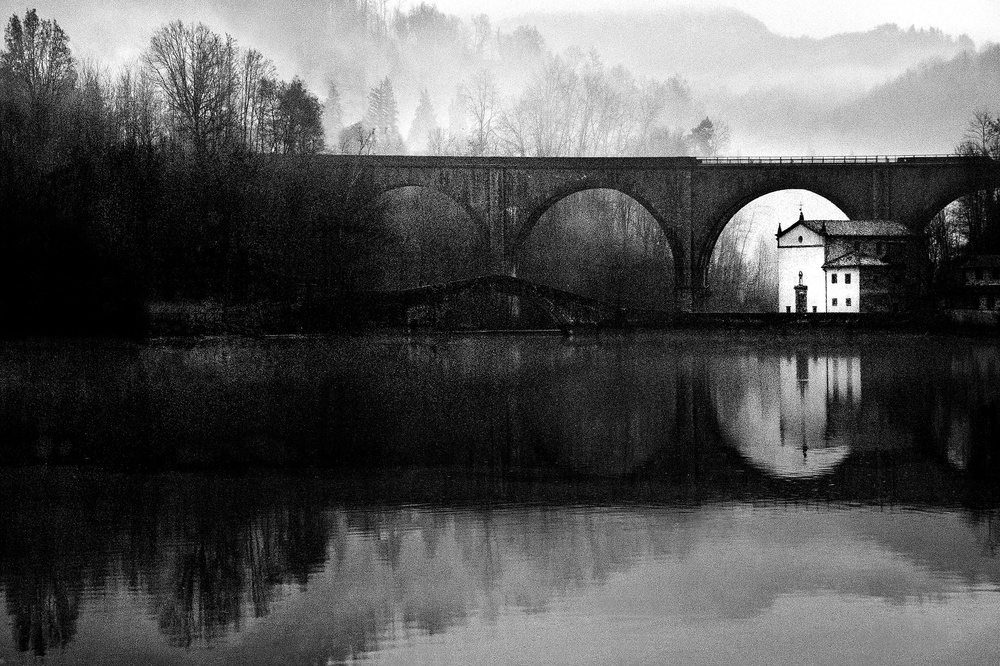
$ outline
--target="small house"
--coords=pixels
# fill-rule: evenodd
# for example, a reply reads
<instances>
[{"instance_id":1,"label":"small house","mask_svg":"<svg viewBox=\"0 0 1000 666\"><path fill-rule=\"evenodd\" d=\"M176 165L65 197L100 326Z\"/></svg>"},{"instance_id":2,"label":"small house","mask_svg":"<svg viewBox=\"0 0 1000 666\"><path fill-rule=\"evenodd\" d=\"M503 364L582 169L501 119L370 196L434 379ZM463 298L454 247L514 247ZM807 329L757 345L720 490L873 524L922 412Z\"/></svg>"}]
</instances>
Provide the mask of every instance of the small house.
<instances>
[{"instance_id":1,"label":"small house","mask_svg":"<svg viewBox=\"0 0 1000 666\"><path fill-rule=\"evenodd\" d=\"M779 224L777 235L778 259L779 311L789 313L836 313L899 312L911 307L920 290L924 263L922 238L902 223L889 220L806 220L801 212L798 221L783 231Z\"/></svg>"}]
</instances>

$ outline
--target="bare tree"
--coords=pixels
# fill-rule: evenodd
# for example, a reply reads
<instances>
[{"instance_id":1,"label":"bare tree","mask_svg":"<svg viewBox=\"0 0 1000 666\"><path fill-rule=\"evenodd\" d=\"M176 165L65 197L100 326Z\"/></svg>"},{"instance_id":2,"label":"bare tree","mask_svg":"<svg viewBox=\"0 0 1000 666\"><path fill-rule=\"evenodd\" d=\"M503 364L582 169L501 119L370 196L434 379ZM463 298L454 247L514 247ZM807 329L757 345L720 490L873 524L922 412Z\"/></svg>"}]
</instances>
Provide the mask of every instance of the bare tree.
<instances>
[{"instance_id":1,"label":"bare tree","mask_svg":"<svg viewBox=\"0 0 1000 666\"><path fill-rule=\"evenodd\" d=\"M180 21L174 21L156 31L143 58L144 62L174 115L178 130L198 150L216 147L225 141L232 129L237 83L235 42L231 37L218 35L201 23L188 27Z\"/></svg>"},{"instance_id":2,"label":"bare tree","mask_svg":"<svg viewBox=\"0 0 1000 666\"><path fill-rule=\"evenodd\" d=\"M0 56L0 67L7 70L21 87L31 107L41 104L51 104L57 96L71 90L76 80L75 62L68 46L68 38L55 20L40 20L35 10L31 9L26 12L23 23L15 14L10 19L5 31L5 49Z\"/></svg>"},{"instance_id":3,"label":"bare tree","mask_svg":"<svg viewBox=\"0 0 1000 666\"><path fill-rule=\"evenodd\" d=\"M117 134L117 139L126 145L135 145L148 148L161 140L166 129L163 125L163 109L149 75L141 69L126 66L119 74L110 94L110 111Z\"/></svg>"},{"instance_id":4,"label":"bare tree","mask_svg":"<svg viewBox=\"0 0 1000 666\"><path fill-rule=\"evenodd\" d=\"M264 130L263 121L265 108L272 100L268 99L266 81L274 79L275 69L272 62L255 49L248 49L241 59L241 75L239 81L239 122L243 144L251 148L260 150L262 145L261 134Z\"/></svg>"},{"instance_id":5,"label":"bare tree","mask_svg":"<svg viewBox=\"0 0 1000 666\"><path fill-rule=\"evenodd\" d=\"M989 185L987 181L983 181L978 190L959 199L953 213L958 217L957 224L967 233L969 250L979 253L993 253L1000 252L1000 190ZM984 109L975 113L966 130L963 140L956 149L957 154L984 159L983 161L1000 159L1000 117Z\"/></svg>"},{"instance_id":6,"label":"bare tree","mask_svg":"<svg viewBox=\"0 0 1000 666\"><path fill-rule=\"evenodd\" d=\"M495 133L495 126L499 103L499 94L494 74L489 69L481 69L469 84L462 87L461 93L472 120L472 125L469 140L469 150L471 155L480 156L495 153L497 144Z\"/></svg>"}]
</instances>

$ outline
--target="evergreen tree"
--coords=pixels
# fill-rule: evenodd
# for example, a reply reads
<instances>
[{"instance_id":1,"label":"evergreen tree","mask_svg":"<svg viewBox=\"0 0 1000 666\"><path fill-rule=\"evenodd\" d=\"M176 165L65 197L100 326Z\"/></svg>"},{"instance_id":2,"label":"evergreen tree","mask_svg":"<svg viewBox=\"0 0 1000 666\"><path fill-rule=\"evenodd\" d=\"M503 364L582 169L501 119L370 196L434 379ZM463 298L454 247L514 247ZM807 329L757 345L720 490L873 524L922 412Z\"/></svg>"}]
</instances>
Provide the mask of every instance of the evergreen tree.
<instances>
[{"instance_id":1,"label":"evergreen tree","mask_svg":"<svg viewBox=\"0 0 1000 666\"><path fill-rule=\"evenodd\" d=\"M340 92L335 82L330 82L328 89L327 99L324 105L323 124L326 135L332 137L337 137L344 126Z\"/></svg>"},{"instance_id":2,"label":"evergreen tree","mask_svg":"<svg viewBox=\"0 0 1000 666\"><path fill-rule=\"evenodd\" d=\"M323 147L323 131L321 119L323 107L315 96L306 89L301 79L295 77L291 83L282 83L278 98L278 111L280 120L282 153L318 153Z\"/></svg>"},{"instance_id":3,"label":"evergreen tree","mask_svg":"<svg viewBox=\"0 0 1000 666\"><path fill-rule=\"evenodd\" d=\"M374 130L374 152L381 154L397 154L403 151L403 143L398 127L398 108L391 82L387 76L379 84L372 89L369 95L369 105L365 123Z\"/></svg>"},{"instance_id":4,"label":"evergreen tree","mask_svg":"<svg viewBox=\"0 0 1000 666\"><path fill-rule=\"evenodd\" d=\"M417 153L427 152L430 142L430 138L433 132L438 129L435 111L428 91L425 87L421 92L420 99L407 139L407 144L410 152Z\"/></svg>"}]
</instances>

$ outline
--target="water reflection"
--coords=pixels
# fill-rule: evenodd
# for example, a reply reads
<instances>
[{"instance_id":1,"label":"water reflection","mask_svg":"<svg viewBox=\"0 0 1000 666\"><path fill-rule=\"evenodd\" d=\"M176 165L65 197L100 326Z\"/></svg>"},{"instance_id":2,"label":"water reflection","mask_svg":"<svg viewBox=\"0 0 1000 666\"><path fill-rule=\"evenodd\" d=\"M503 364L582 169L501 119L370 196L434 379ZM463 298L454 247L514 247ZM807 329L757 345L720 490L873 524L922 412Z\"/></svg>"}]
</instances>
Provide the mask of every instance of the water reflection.
<instances>
[{"instance_id":1,"label":"water reflection","mask_svg":"<svg viewBox=\"0 0 1000 666\"><path fill-rule=\"evenodd\" d=\"M937 661L982 662L962 654L997 655L999 644L985 631L961 646L938 630L959 617L972 628L1000 623L997 462L1000 458L1000 353L993 343L896 338L817 342L651 336L587 338L388 338L287 341L205 341L188 346L43 341L0 346L0 587L11 630L0 633L0 659L58 655L71 663L179 662L197 652L205 661L335 663L373 655L386 662L512 661L523 643L535 646L532 661L654 663L682 653L691 662L721 661L771 645L757 660L796 663L791 639L829 621L823 640L878 634L900 662L949 646ZM937 613L940 620L918 634L894 631ZM146 473L171 468L198 470L181 474Z\"/></svg>"},{"instance_id":2,"label":"water reflection","mask_svg":"<svg viewBox=\"0 0 1000 666\"><path fill-rule=\"evenodd\" d=\"M808 478L829 473L847 458L857 437L862 393L862 363L860 355L820 354L800 350L794 354L745 355L732 362L728 359L713 362L710 373L713 401L722 429L751 464L766 473L785 478Z\"/></svg>"},{"instance_id":3,"label":"water reflection","mask_svg":"<svg viewBox=\"0 0 1000 666\"><path fill-rule=\"evenodd\" d=\"M835 604L850 600L862 611L917 617L944 605L959 612L985 593L990 600L981 622L1000 619L1000 560L996 557L998 512L914 511L795 503L628 506L359 506L342 497L342 483L297 477L203 478L29 470L3 473L3 506L22 498L19 511L0 513L0 584L11 620L11 643L0 640L0 658L20 652L42 656L56 649L68 663L86 663L98 644L101 663L184 662L194 651L233 663L339 663L377 652L390 661L418 660L426 647L464 640L463 650L495 650L490 660L508 662L531 637L535 660L570 664L608 650L654 661L666 644L648 644L651 620L655 637L670 628L673 648L693 653L714 632L752 622L771 633L785 603L823 597ZM595 646L586 635L575 648L563 641L582 616L596 623L613 617L618 638L593 628L614 646ZM783 629L799 633L823 618L815 609ZM104 615L107 605L145 611ZM997 642L981 638L980 648L996 654ZM901 658L921 646L899 645ZM875 627L885 626L877 613L867 619ZM153 621L160 639L142 630ZM463 627L478 628L471 639Z\"/></svg>"},{"instance_id":4,"label":"water reflection","mask_svg":"<svg viewBox=\"0 0 1000 666\"><path fill-rule=\"evenodd\" d=\"M997 346L965 341L946 344L904 338L828 344L712 341L688 337L621 336L564 341L554 338L397 337L264 342L220 340L185 346L133 346L101 342L17 343L0 347L0 425L7 441L0 451L0 464L75 463L162 468L257 466L381 467L448 466L505 477L530 473L615 477L661 470L678 478L707 468L734 464L719 448L735 448L753 469L773 477L809 479L832 473L850 456L890 455L907 451L945 460L957 471L995 465L998 404Z\"/></svg>"}]
</instances>

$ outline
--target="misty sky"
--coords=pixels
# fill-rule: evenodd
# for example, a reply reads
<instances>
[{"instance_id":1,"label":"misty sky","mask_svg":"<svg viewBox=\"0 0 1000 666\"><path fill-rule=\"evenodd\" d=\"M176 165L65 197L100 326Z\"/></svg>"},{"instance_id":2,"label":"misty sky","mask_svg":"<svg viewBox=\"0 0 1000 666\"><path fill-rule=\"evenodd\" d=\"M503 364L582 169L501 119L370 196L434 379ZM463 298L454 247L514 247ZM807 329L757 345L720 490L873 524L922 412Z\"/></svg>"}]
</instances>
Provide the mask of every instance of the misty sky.
<instances>
[{"instance_id":1,"label":"misty sky","mask_svg":"<svg viewBox=\"0 0 1000 666\"><path fill-rule=\"evenodd\" d=\"M863 96L924 64L952 60L963 46L962 40L865 32L890 22L902 28L936 28L951 36L969 35L981 49L986 42L1000 43L1000 0L597 0L425 0L442 11L464 17L485 12L506 33L522 20L538 27L551 51L561 53L571 46L594 50L608 66L622 65L635 76L663 80L676 74L690 82L698 117L674 117L675 130L684 131L705 115L727 123L732 130L728 154L852 154L949 152L959 140L973 109L996 107L1000 88L986 61L940 70L889 89L868 100ZM173 19L204 23L217 31L232 34L241 46L257 48L275 63L280 78L301 77L323 102L329 80L339 87L345 123L362 117L372 83L391 74L399 104L401 131L405 137L411 124L421 88L430 88L440 122L444 124L455 86L471 73L412 56L398 63L369 45L353 44L308 28L325 0L295 0L273 8L271 19L261 20L234 0L31 0L0 0L0 10L6 17L36 6L41 16L56 18L69 35L73 52L80 60L97 63L108 71L137 61L155 30ZM790 39L804 35L815 38L852 32L850 38L816 44ZM710 11L723 6L761 20L767 30L757 30L755 21ZM424 0L386 0L388 10L409 10ZM704 11L705 24L675 18L691 8ZM506 104L521 92L511 81L503 92ZM566 12L586 14L588 18L568 17Z\"/></svg>"},{"instance_id":2,"label":"misty sky","mask_svg":"<svg viewBox=\"0 0 1000 666\"><path fill-rule=\"evenodd\" d=\"M867 30L884 23L895 23L903 27L914 25L918 28L939 28L950 34L967 34L978 42L1000 41L1000 4L995 0L826 0L821 2L797 0L715 0L711 2L694 2L687 0L545 0L438 0L435 4L444 11L460 15L486 13L495 18L505 18L531 11L572 11L647 10L673 6L705 8L714 5L740 9L764 22L770 29L780 34L796 37L800 36L823 37L842 32ZM406 7L420 4L421 0L402 0L401 6Z\"/></svg>"}]
</instances>

